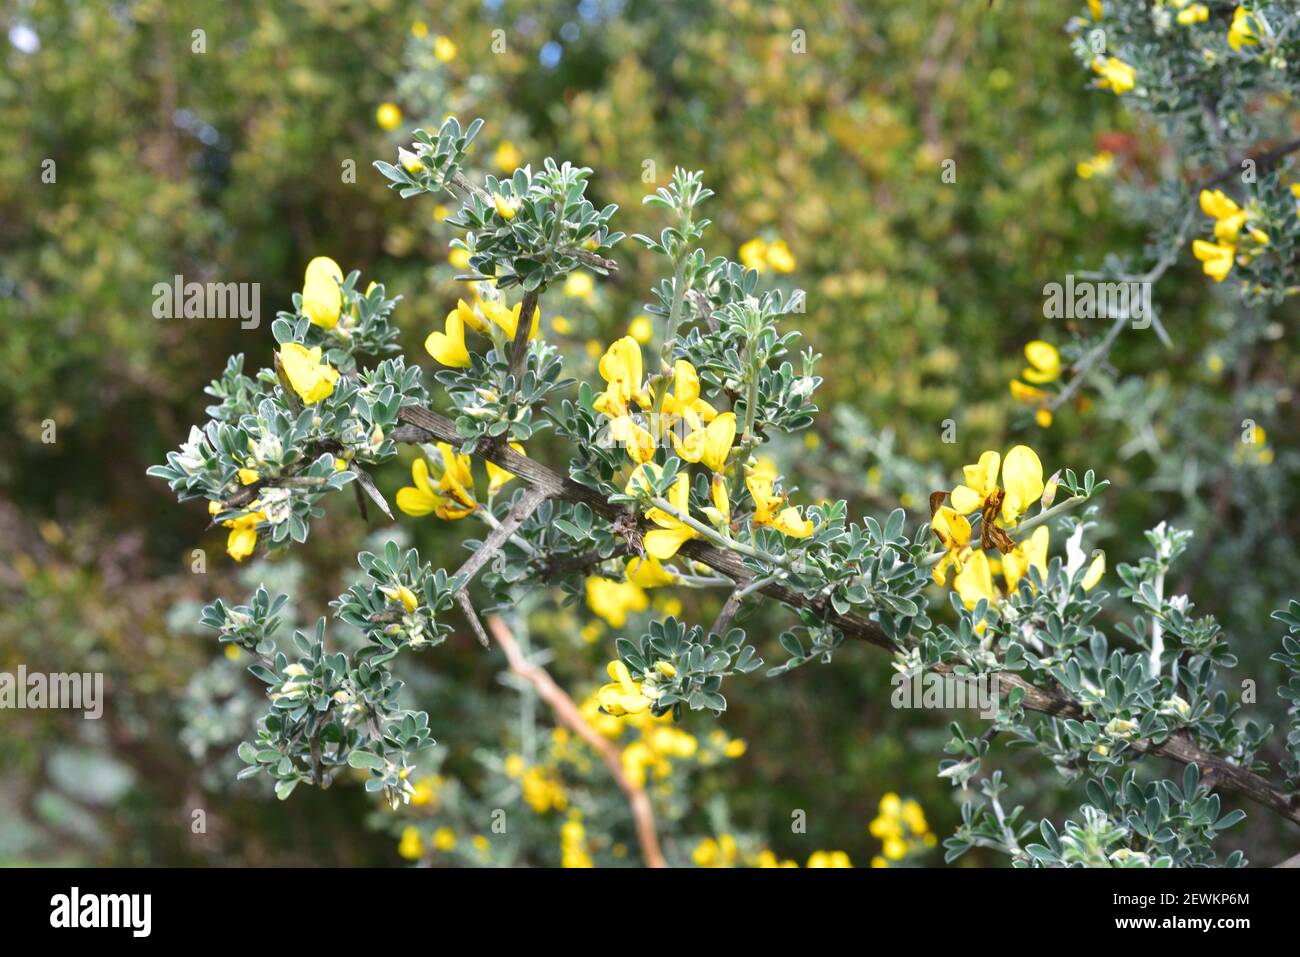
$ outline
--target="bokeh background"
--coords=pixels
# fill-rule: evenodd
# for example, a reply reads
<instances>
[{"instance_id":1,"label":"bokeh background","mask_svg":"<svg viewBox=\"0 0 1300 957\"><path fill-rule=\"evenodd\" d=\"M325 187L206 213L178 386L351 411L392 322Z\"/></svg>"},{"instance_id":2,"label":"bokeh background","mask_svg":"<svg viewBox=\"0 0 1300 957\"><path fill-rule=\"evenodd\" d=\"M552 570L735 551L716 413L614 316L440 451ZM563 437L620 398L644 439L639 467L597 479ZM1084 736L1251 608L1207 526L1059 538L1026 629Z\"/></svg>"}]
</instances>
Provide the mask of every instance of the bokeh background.
<instances>
[{"instance_id":1,"label":"bokeh background","mask_svg":"<svg viewBox=\"0 0 1300 957\"><path fill-rule=\"evenodd\" d=\"M354 574L356 549L394 534L440 565L457 565L466 528L429 519L365 523L343 495L303 548L237 567L199 504L181 507L146 471L203 419L203 386L239 351L253 368L270 362L270 317L287 306L309 258L324 254L403 295L396 317L410 358L457 298L442 211L430 200L402 202L369 166L448 113L487 121L471 161L483 173L553 156L593 167L592 201L620 204L619 228L651 233L663 226L639 201L679 165L702 170L711 188L709 253L754 257L782 242L790 255L767 257L765 281L809 292L801 332L823 356L819 419L805 441L772 451L808 498L847 497L854 514L884 514L901 502L921 522L927 496L986 448L1028 441L1048 466L1094 467L1112 481L1097 534L1113 565L1144 554L1143 531L1163 518L1199 532L1173 584L1223 621L1242 663L1232 677L1258 682L1257 720L1277 720L1274 608L1294 589L1296 509L1294 314L1245 311L1211 291L1189 256L1155 290L1176 345L1168 351L1150 334L1125 335L1098 380L1045 430L1007 392L1031 338L1065 345L1088 325L1044 320L1042 286L1144 244L1143 195L1169 150L1112 95L1095 92L1069 52L1062 5L906 0L700 3L341 0L6 0L0 21L0 670L103 671L110 696L102 721L58 711L0 712L0 862L92 864L396 864L410 822L442 835L438 864L560 863L564 823L582 806L597 863L638 862L620 796L601 768L542 761L557 746L547 710L501 678L505 663L458 632L444 647L405 665L413 706L427 709L439 744L422 804L393 815L348 784L278 802L260 782L235 784L233 751L257 715L257 685L196 626L198 607L218 596L241 601L258 582L293 593L296 621L313 623ZM869 826L886 794L915 798L940 840L960 818L960 796L934 774L952 716L890 708L887 655L846 646L829 665L735 681L723 719L692 714L683 726L701 750L652 775L669 859L682 863L748 862L760 848L802 864L816 850L842 850L859 866L882 854ZM635 327L659 263L627 241L614 280L547 293L543 328L588 380L603 344ZM515 624L579 701L601 680L616 629L558 593L534 596ZM260 282L263 324L152 318L153 286L178 274L197 281ZM1040 815L1064 814L1081 800L1052 770L1000 752L1024 802ZM706 624L717 611L718 593L656 594L627 630L669 610ZM1227 839L1264 864L1281 857L1275 825L1261 812ZM771 608L748 620L765 658L782 660L772 636L790 616ZM1240 420L1249 415L1268 429L1268 455L1240 454ZM522 808L509 840L489 835L484 817L492 807ZM566 795L562 807L521 774L518 754ZM933 839L913 841L900 864L941 864ZM1107 175L1080 177L1077 165L1106 149L1117 159ZM390 497L408 476L397 463L377 478ZM563 450L540 442L529 454L558 463ZM392 130L376 119L385 102L402 111ZM192 573L192 549L206 549L206 573ZM941 442L944 419L958 423L957 443ZM791 831L793 811L806 812L807 833ZM56 182L41 181L44 160L55 160ZM1109 621L1131 615L1114 600ZM1002 864L974 853L963 864Z\"/></svg>"}]
</instances>

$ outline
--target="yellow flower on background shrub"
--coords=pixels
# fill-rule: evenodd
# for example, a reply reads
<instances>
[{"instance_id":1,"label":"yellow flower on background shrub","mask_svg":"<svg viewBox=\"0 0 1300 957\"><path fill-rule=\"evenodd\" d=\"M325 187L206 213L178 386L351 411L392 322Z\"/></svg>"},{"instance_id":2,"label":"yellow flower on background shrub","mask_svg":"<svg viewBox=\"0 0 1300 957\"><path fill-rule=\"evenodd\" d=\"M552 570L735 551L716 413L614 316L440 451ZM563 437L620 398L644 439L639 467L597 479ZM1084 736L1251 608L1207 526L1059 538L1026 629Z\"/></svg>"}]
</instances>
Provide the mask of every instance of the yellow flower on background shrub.
<instances>
[{"instance_id":1,"label":"yellow flower on background shrub","mask_svg":"<svg viewBox=\"0 0 1300 957\"><path fill-rule=\"evenodd\" d=\"M1197 239L1193 241L1193 251L1195 258L1202 262L1204 273L1212 278L1217 282L1222 282L1230 272L1234 264L1236 249L1231 245L1221 245Z\"/></svg>"},{"instance_id":2,"label":"yellow flower on background shrub","mask_svg":"<svg viewBox=\"0 0 1300 957\"><path fill-rule=\"evenodd\" d=\"M302 312L315 325L325 329L332 329L339 321L342 302L341 284L344 279L340 266L329 257L314 257L306 267L302 292Z\"/></svg>"},{"instance_id":3,"label":"yellow flower on background shrub","mask_svg":"<svg viewBox=\"0 0 1300 957\"><path fill-rule=\"evenodd\" d=\"M1083 180L1109 175L1114 169L1115 163L1115 155L1110 150L1103 150L1088 159L1081 161L1076 165L1076 174Z\"/></svg>"},{"instance_id":4,"label":"yellow flower on background shrub","mask_svg":"<svg viewBox=\"0 0 1300 957\"><path fill-rule=\"evenodd\" d=\"M309 349L298 343L289 342L282 345L279 351L280 364L291 387L303 402L308 405L317 403L331 395L340 375L328 362L323 360L320 345Z\"/></svg>"},{"instance_id":5,"label":"yellow flower on background shrub","mask_svg":"<svg viewBox=\"0 0 1300 957\"><path fill-rule=\"evenodd\" d=\"M754 238L741 245L738 255L742 264L747 268L762 272L769 268L777 272L786 273L792 272L796 267L796 260L783 239L778 239L770 244L761 238Z\"/></svg>"},{"instance_id":6,"label":"yellow flower on background shrub","mask_svg":"<svg viewBox=\"0 0 1300 957\"><path fill-rule=\"evenodd\" d=\"M648 556L644 558L631 558L624 569L627 581L645 589L668 586L677 583L678 577L655 558Z\"/></svg>"},{"instance_id":7,"label":"yellow flower on background shrub","mask_svg":"<svg viewBox=\"0 0 1300 957\"><path fill-rule=\"evenodd\" d=\"M1136 72L1132 66L1112 56L1108 56L1104 58L1097 58L1092 65L1094 71L1101 77L1097 84L1100 88L1110 90L1118 96L1135 88Z\"/></svg>"},{"instance_id":8,"label":"yellow flower on background shrub","mask_svg":"<svg viewBox=\"0 0 1300 957\"><path fill-rule=\"evenodd\" d=\"M840 851L819 851L812 852L806 865L807 868L852 868L852 863L846 852Z\"/></svg>"},{"instance_id":9,"label":"yellow flower on background shrub","mask_svg":"<svg viewBox=\"0 0 1300 957\"><path fill-rule=\"evenodd\" d=\"M376 121L382 130L391 131L397 128L402 123L402 114L400 109L395 103L385 102L378 107L376 113Z\"/></svg>"},{"instance_id":10,"label":"yellow flower on background shrub","mask_svg":"<svg viewBox=\"0 0 1300 957\"><path fill-rule=\"evenodd\" d=\"M867 830L883 844L882 855L872 859L872 867L889 867L891 862L901 861L910 854L932 846L937 842L936 836L930 831L923 810L917 802L911 799L903 800L893 792L884 795L879 804L877 817L870 822Z\"/></svg>"},{"instance_id":11,"label":"yellow flower on background shrub","mask_svg":"<svg viewBox=\"0 0 1300 957\"><path fill-rule=\"evenodd\" d=\"M566 296L583 300L590 300L594 292L594 282L590 274L580 271L574 271L567 277L562 290Z\"/></svg>"},{"instance_id":12,"label":"yellow flower on background shrub","mask_svg":"<svg viewBox=\"0 0 1300 957\"><path fill-rule=\"evenodd\" d=\"M591 611L603 619L613 628L621 628L626 624L628 613L645 611L649 605L649 600L644 590L638 585L629 581L617 581L599 576L591 576L586 579L585 586L586 602Z\"/></svg>"},{"instance_id":13,"label":"yellow flower on background shrub","mask_svg":"<svg viewBox=\"0 0 1300 957\"><path fill-rule=\"evenodd\" d=\"M494 154L494 163L498 170L507 174L512 173L522 163L522 157L518 149L512 141L504 140L498 145Z\"/></svg>"},{"instance_id":14,"label":"yellow flower on background shrub","mask_svg":"<svg viewBox=\"0 0 1300 957\"><path fill-rule=\"evenodd\" d=\"M1060 377L1061 369L1060 355L1057 349L1049 343L1041 340L1034 340L1027 343L1024 348L1024 353L1029 365L1022 370L1021 376L1026 382L1038 385L1054 382Z\"/></svg>"},{"instance_id":15,"label":"yellow flower on background shrub","mask_svg":"<svg viewBox=\"0 0 1300 957\"><path fill-rule=\"evenodd\" d=\"M1255 19L1244 7L1239 5L1235 8L1227 37L1230 47L1235 51L1239 51L1246 46L1259 45L1259 40L1255 29L1256 25Z\"/></svg>"},{"instance_id":16,"label":"yellow flower on background shrub","mask_svg":"<svg viewBox=\"0 0 1300 957\"><path fill-rule=\"evenodd\" d=\"M450 38L440 35L434 40L434 53L435 57L439 62L446 63L454 60L457 54L457 49L456 45Z\"/></svg>"},{"instance_id":17,"label":"yellow flower on background shrub","mask_svg":"<svg viewBox=\"0 0 1300 957\"><path fill-rule=\"evenodd\" d=\"M402 833L398 848L399 855L408 860L418 860L423 854L423 842L419 829L414 826L406 826Z\"/></svg>"}]
</instances>

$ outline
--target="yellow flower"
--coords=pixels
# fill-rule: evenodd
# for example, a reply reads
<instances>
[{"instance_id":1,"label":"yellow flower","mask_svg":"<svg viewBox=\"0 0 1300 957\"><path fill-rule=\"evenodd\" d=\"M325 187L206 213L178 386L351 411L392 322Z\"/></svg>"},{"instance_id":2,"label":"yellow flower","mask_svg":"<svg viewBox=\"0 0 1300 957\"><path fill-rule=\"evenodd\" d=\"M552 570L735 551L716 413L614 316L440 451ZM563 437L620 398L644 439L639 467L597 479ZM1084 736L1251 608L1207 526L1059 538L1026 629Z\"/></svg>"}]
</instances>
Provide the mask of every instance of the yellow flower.
<instances>
[{"instance_id":1,"label":"yellow flower","mask_svg":"<svg viewBox=\"0 0 1300 957\"><path fill-rule=\"evenodd\" d=\"M1101 0L1087 0L1088 5L1091 17L1095 20L1100 20L1103 16L1103 8Z\"/></svg>"},{"instance_id":2,"label":"yellow flower","mask_svg":"<svg viewBox=\"0 0 1300 957\"><path fill-rule=\"evenodd\" d=\"M516 304L512 309L508 309L500 303L492 300L483 300L479 305L486 317L504 331L512 341L515 335L522 308L522 302ZM529 332L529 340L537 337L540 321L540 307L535 307Z\"/></svg>"},{"instance_id":3,"label":"yellow flower","mask_svg":"<svg viewBox=\"0 0 1300 957\"><path fill-rule=\"evenodd\" d=\"M680 457L687 462L702 462L715 473L724 471L735 438L736 420L734 413L729 412L718 415L705 427L701 428L694 412L688 412L685 421L692 427L685 439L679 440L676 429L670 432L670 438Z\"/></svg>"},{"instance_id":4,"label":"yellow flower","mask_svg":"<svg viewBox=\"0 0 1300 957\"><path fill-rule=\"evenodd\" d=\"M1204 22L1208 19L1209 13L1208 7L1200 3L1195 3L1186 7L1179 12L1175 18L1178 23L1184 25L1189 25Z\"/></svg>"},{"instance_id":5,"label":"yellow flower","mask_svg":"<svg viewBox=\"0 0 1300 957\"><path fill-rule=\"evenodd\" d=\"M963 467L965 482L952 489L951 498L953 508L959 513L965 515L982 509L986 501L995 495L998 489L997 478L1002 459L997 451L985 451L976 464Z\"/></svg>"},{"instance_id":6,"label":"yellow flower","mask_svg":"<svg viewBox=\"0 0 1300 957\"><path fill-rule=\"evenodd\" d=\"M642 314L635 317L629 325L628 334L638 342L644 344L649 342L653 336L653 324L648 316Z\"/></svg>"},{"instance_id":7,"label":"yellow flower","mask_svg":"<svg viewBox=\"0 0 1300 957\"><path fill-rule=\"evenodd\" d=\"M991 565L985 552L981 550L973 553L965 563L962 569L953 579L953 587L968 609L973 609L980 599L984 598L991 604L996 604L1000 596L993 584Z\"/></svg>"},{"instance_id":8,"label":"yellow flower","mask_svg":"<svg viewBox=\"0 0 1300 957\"><path fill-rule=\"evenodd\" d=\"M237 478L243 486L251 485L259 481L260 477L259 473L256 469L246 468L241 468L237 470Z\"/></svg>"},{"instance_id":9,"label":"yellow flower","mask_svg":"<svg viewBox=\"0 0 1300 957\"><path fill-rule=\"evenodd\" d=\"M969 545L971 530L970 522L961 513L947 506L941 506L932 517L932 528L945 549L945 553L933 570L932 574L935 582L942 587L946 583L947 571L950 566L957 574L962 571L964 560L972 553Z\"/></svg>"},{"instance_id":10,"label":"yellow flower","mask_svg":"<svg viewBox=\"0 0 1300 957\"><path fill-rule=\"evenodd\" d=\"M380 591L391 601L399 601L409 614L417 609L419 602L415 594L407 587L399 582L396 586L381 586Z\"/></svg>"},{"instance_id":11,"label":"yellow flower","mask_svg":"<svg viewBox=\"0 0 1300 957\"><path fill-rule=\"evenodd\" d=\"M470 251L467 249L457 247L450 250L448 257L448 263L458 270L464 270L469 267Z\"/></svg>"},{"instance_id":12,"label":"yellow flower","mask_svg":"<svg viewBox=\"0 0 1300 957\"><path fill-rule=\"evenodd\" d=\"M610 345L600 360L598 368L600 374L607 384L605 391L594 402L594 409L613 418L627 416L634 400L644 409L650 404L642 380L643 370L640 346L631 336L624 336Z\"/></svg>"},{"instance_id":13,"label":"yellow flower","mask_svg":"<svg viewBox=\"0 0 1300 957\"><path fill-rule=\"evenodd\" d=\"M429 481L429 465L423 457L412 463L412 479L415 486L398 489L396 500L399 509L406 514L417 517L433 513L445 520L457 520L473 513L478 506L473 493L473 480L469 455L454 453L448 443L437 443L443 466L436 491Z\"/></svg>"},{"instance_id":14,"label":"yellow flower","mask_svg":"<svg viewBox=\"0 0 1300 957\"><path fill-rule=\"evenodd\" d=\"M305 404L311 405L331 396L340 374L326 361L322 360L320 345L309 349L298 343L289 342L282 345L279 351L280 364L290 385Z\"/></svg>"},{"instance_id":15,"label":"yellow flower","mask_svg":"<svg viewBox=\"0 0 1300 957\"><path fill-rule=\"evenodd\" d=\"M504 219L508 221L512 220L517 213L517 205L516 201L508 199L500 193L497 193L492 196L494 206L498 214Z\"/></svg>"},{"instance_id":16,"label":"yellow flower","mask_svg":"<svg viewBox=\"0 0 1300 957\"><path fill-rule=\"evenodd\" d=\"M819 851L813 852L805 866L809 868L851 868L852 864L847 854L842 851Z\"/></svg>"},{"instance_id":17,"label":"yellow flower","mask_svg":"<svg viewBox=\"0 0 1300 957\"><path fill-rule=\"evenodd\" d=\"M713 505L710 518L716 526L729 526L731 518L731 514L728 489L725 477L721 472L715 472L712 477L710 489L710 494Z\"/></svg>"},{"instance_id":18,"label":"yellow flower","mask_svg":"<svg viewBox=\"0 0 1300 957\"><path fill-rule=\"evenodd\" d=\"M664 396L663 409L665 416L674 417L683 417L692 412L704 422L711 422L717 414L714 408L700 397L700 385L698 375L693 364L686 360L682 359L675 362L672 392Z\"/></svg>"},{"instance_id":19,"label":"yellow flower","mask_svg":"<svg viewBox=\"0 0 1300 957\"><path fill-rule=\"evenodd\" d=\"M1107 176L1113 171L1115 158L1113 153L1108 150L1103 150L1087 160L1079 162L1076 166L1076 173L1082 179L1090 179L1096 176Z\"/></svg>"},{"instance_id":20,"label":"yellow flower","mask_svg":"<svg viewBox=\"0 0 1300 957\"><path fill-rule=\"evenodd\" d=\"M1059 378L1061 370L1060 356L1056 348L1049 343L1038 339L1025 344L1024 353L1030 365L1022 371L1022 378L1028 382L1039 385L1049 383Z\"/></svg>"},{"instance_id":21,"label":"yellow flower","mask_svg":"<svg viewBox=\"0 0 1300 957\"><path fill-rule=\"evenodd\" d=\"M785 502L785 497L774 494L773 487L774 477L770 471L755 469L746 478L746 485L755 502L755 512L752 520L754 525L772 527L790 537L805 538L811 535L814 527L812 521L802 519L797 507L787 507L777 513L777 509Z\"/></svg>"},{"instance_id":22,"label":"yellow flower","mask_svg":"<svg viewBox=\"0 0 1300 957\"><path fill-rule=\"evenodd\" d=\"M1049 397L1049 393L1034 386L1029 385L1014 379L1009 384L1011 393L1016 400L1031 404L1036 404L1046 401Z\"/></svg>"},{"instance_id":23,"label":"yellow flower","mask_svg":"<svg viewBox=\"0 0 1300 957\"><path fill-rule=\"evenodd\" d=\"M630 415L623 415L611 420L609 424L610 437L625 448L632 460L638 464L645 464L653 459L656 448L655 439L649 432L634 421Z\"/></svg>"},{"instance_id":24,"label":"yellow flower","mask_svg":"<svg viewBox=\"0 0 1300 957\"><path fill-rule=\"evenodd\" d=\"M1228 42L1233 51L1240 51L1243 46L1258 45L1259 40L1254 28L1254 17L1241 6L1235 8L1228 35Z\"/></svg>"},{"instance_id":25,"label":"yellow flower","mask_svg":"<svg viewBox=\"0 0 1300 957\"><path fill-rule=\"evenodd\" d=\"M522 163L522 157L518 149L511 141L505 140L498 145L494 155L494 163L499 171L506 173L512 173Z\"/></svg>"},{"instance_id":26,"label":"yellow flower","mask_svg":"<svg viewBox=\"0 0 1300 957\"><path fill-rule=\"evenodd\" d=\"M418 39L422 39L427 36L428 32L427 24L422 21L415 21L411 27L411 32L412 36Z\"/></svg>"},{"instance_id":27,"label":"yellow flower","mask_svg":"<svg viewBox=\"0 0 1300 957\"><path fill-rule=\"evenodd\" d=\"M779 239L767 247L766 256L767 264L780 273L790 273L796 268L796 260L783 239Z\"/></svg>"},{"instance_id":28,"label":"yellow flower","mask_svg":"<svg viewBox=\"0 0 1300 957\"><path fill-rule=\"evenodd\" d=\"M678 577L662 565L659 561L652 557L629 559L625 569L625 574L627 581L646 589L673 585L678 581Z\"/></svg>"},{"instance_id":29,"label":"yellow flower","mask_svg":"<svg viewBox=\"0 0 1300 957\"><path fill-rule=\"evenodd\" d=\"M437 829L434 833L432 839L432 844L434 848L440 851L445 852L452 850L456 844L456 838L454 832L448 827L444 826Z\"/></svg>"},{"instance_id":30,"label":"yellow flower","mask_svg":"<svg viewBox=\"0 0 1300 957\"><path fill-rule=\"evenodd\" d=\"M1044 525L1034 530L1028 539L1003 556L1002 569L1006 584L1009 593L1015 590L1020 579L1025 576L1030 568L1037 568L1045 578L1047 571L1047 559L1049 543L1049 529Z\"/></svg>"},{"instance_id":31,"label":"yellow flower","mask_svg":"<svg viewBox=\"0 0 1300 957\"><path fill-rule=\"evenodd\" d=\"M594 291L594 283L591 275L585 272L576 271L569 274L565 282L563 289L565 296L586 300L590 300Z\"/></svg>"},{"instance_id":32,"label":"yellow flower","mask_svg":"<svg viewBox=\"0 0 1300 957\"><path fill-rule=\"evenodd\" d=\"M1094 555L1087 572L1082 582L1082 586L1085 591L1089 591L1098 583L1106 571L1105 552L1098 550Z\"/></svg>"},{"instance_id":33,"label":"yellow flower","mask_svg":"<svg viewBox=\"0 0 1300 957\"><path fill-rule=\"evenodd\" d=\"M402 833L398 849L399 855L408 860L417 860L422 856L423 842L418 828L411 826L407 826Z\"/></svg>"},{"instance_id":34,"label":"yellow flower","mask_svg":"<svg viewBox=\"0 0 1300 957\"><path fill-rule=\"evenodd\" d=\"M1005 492L1002 509L1002 517L1008 523L1012 523L1041 497L1044 490L1043 471L1041 463L1036 454L1028 446L1018 445L1009 451L1002 465L1002 479Z\"/></svg>"},{"instance_id":35,"label":"yellow flower","mask_svg":"<svg viewBox=\"0 0 1300 957\"><path fill-rule=\"evenodd\" d=\"M456 58L457 53L457 49L456 45L449 37L439 35L435 40L434 45L434 55L439 62L446 63Z\"/></svg>"},{"instance_id":36,"label":"yellow flower","mask_svg":"<svg viewBox=\"0 0 1300 957\"><path fill-rule=\"evenodd\" d=\"M376 112L376 119L379 126L386 131L391 131L397 128L402 122L402 112L396 104L389 102L385 102L379 106Z\"/></svg>"},{"instance_id":37,"label":"yellow flower","mask_svg":"<svg viewBox=\"0 0 1300 957\"><path fill-rule=\"evenodd\" d=\"M614 660L609 663L606 670L613 681L601 687L597 693L597 700L601 708L610 715L619 716L641 713L649 709L652 701L641 692L641 683L633 681L626 666L622 661Z\"/></svg>"},{"instance_id":38,"label":"yellow flower","mask_svg":"<svg viewBox=\"0 0 1300 957\"><path fill-rule=\"evenodd\" d=\"M414 786L414 792L411 796L411 805L417 807L431 806L437 803L437 785L434 779L423 777Z\"/></svg>"},{"instance_id":39,"label":"yellow flower","mask_svg":"<svg viewBox=\"0 0 1300 957\"><path fill-rule=\"evenodd\" d=\"M507 484L517 478L514 474L490 461L485 463L489 481L489 487L488 492L489 498L494 498L499 491ZM509 447L521 455L526 455L523 446L516 442L512 442Z\"/></svg>"},{"instance_id":40,"label":"yellow flower","mask_svg":"<svg viewBox=\"0 0 1300 957\"><path fill-rule=\"evenodd\" d=\"M628 613L644 611L650 603L644 589L631 581L617 581L599 576L591 576L586 579L585 585L586 601L591 611L603 619L613 628L622 628L626 623Z\"/></svg>"},{"instance_id":41,"label":"yellow flower","mask_svg":"<svg viewBox=\"0 0 1300 957\"><path fill-rule=\"evenodd\" d=\"M1133 67L1112 56L1104 58L1097 58L1092 64L1094 71L1102 77L1097 84L1103 89L1109 89L1118 96L1133 89L1135 85L1136 73Z\"/></svg>"},{"instance_id":42,"label":"yellow flower","mask_svg":"<svg viewBox=\"0 0 1300 957\"><path fill-rule=\"evenodd\" d=\"M1193 252L1196 258L1203 263L1203 272L1218 282L1222 282L1230 272L1234 263L1235 251L1234 246L1220 245L1197 239L1193 241Z\"/></svg>"},{"instance_id":43,"label":"yellow flower","mask_svg":"<svg viewBox=\"0 0 1300 957\"><path fill-rule=\"evenodd\" d=\"M344 279L341 269L335 261L328 257L315 257L307 264L302 293L302 313L307 316L313 324L326 329L331 329L339 322L342 300L340 285Z\"/></svg>"},{"instance_id":44,"label":"yellow flower","mask_svg":"<svg viewBox=\"0 0 1300 957\"><path fill-rule=\"evenodd\" d=\"M697 537L697 533L682 521L659 508L652 508L645 515L659 527L644 534L644 545L648 554L662 562L671 559L685 542ZM679 514L686 515L689 511L689 480L686 474L679 472L673 484L666 492L666 499ZM637 473L633 474L632 482L637 482ZM638 470L652 467L643 464Z\"/></svg>"},{"instance_id":45,"label":"yellow flower","mask_svg":"<svg viewBox=\"0 0 1300 957\"><path fill-rule=\"evenodd\" d=\"M442 365L455 368L468 368L472 363L466 344L465 337L466 313L473 315L473 311L460 299L457 308L447 314L444 325L444 331L432 331L425 340L425 348L429 355Z\"/></svg>"},{"instance_id":46,"label":"yellow flower","mask_svg":"<svg viewBox=\"0 0 1300 957\"><path fill-rule=\"evenodd\" d=\"M743 265L747 268L762 272L766 267L766 259L767 245L765 241L759 238L754 238L739 247L739 257Z\"/></svg>"},{"instance_id":47,"label":"yellow flower","mask_svg":"<svg viewBox=\"0 0 1300 957\"><path fill-rule=\"evenodd\" d=\"M230 557L238 561L252 554L256 547L257 535L257 526L267 519L266 513L259 511L252 511L225 521L223 526L232 529L228 536L226 550Z\"/></svg>"}]
</instances>

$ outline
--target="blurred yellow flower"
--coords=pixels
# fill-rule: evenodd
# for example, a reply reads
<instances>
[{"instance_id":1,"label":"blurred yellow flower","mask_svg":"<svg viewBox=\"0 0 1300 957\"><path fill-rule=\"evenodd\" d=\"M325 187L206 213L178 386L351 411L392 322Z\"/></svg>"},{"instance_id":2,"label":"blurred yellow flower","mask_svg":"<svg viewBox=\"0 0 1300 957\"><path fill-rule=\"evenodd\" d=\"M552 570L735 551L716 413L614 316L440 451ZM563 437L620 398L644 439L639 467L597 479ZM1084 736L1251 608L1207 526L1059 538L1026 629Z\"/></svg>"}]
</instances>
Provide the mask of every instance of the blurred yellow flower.
<instances>
[{"instance_id":1,"label":"blurred yellow flower","mask_svg":"<svg viewBox=\"0 0 1300 957\"><path fill-rule=\"evenodd\" d=\"M494 154L494 164L501 173L511 174L522 163L522 157L517 147L511 141L503 140L497 147Z\"/></svg>"},{"instance_id":2,"label":"blurred yellow flower","mask_svg":"<svg viewBox=\"0 0 1300 957\"><path fill-rule=\"evenodd\" d=\"M1243 6L1237 6L1234 11L1228 34L1228 42L1233 51L1239 51L1245 46L1258 45L1259 41L1255 28L1256 27L1255 18Z\"/></svg>"},{"instance_id":3,"label":"blurred yellow flower","mask_svg":"<svg viewBox=\"0 0 1300 957\"><path fill-rule=\"evenodd\" d=\"M391 131L397 128L402 122L402 114L400 109L395 103L385 102L378 107L376 113L376 121L381 128L386 131Z\"/></svg>"},{"instance_id":4,"label":"blurred yellow flower","mask_svg":"<svg viewBox=\"0 0 1300 957\"><path fill-rule=\"evenodd\" d=\"M434 53L435 57L439 62L446 63L454 60L457 54L457 46L450 38L440 35L434 40Z\"/></svg>"},{"instance_id":5,"label":"blurred yellow flower","mask_svg":"<svg viewBox=\"0 0 1300 957\"><path fill-rule=\"evenodd\" d=\"M1115 95L1120 95L1133 89L1136 81L1136 72L1132 66L1112 56L1095 59L1092 65L1094 71L1102 77L1098 82L1099 88L1111 90Z\"/></svg>"},{"instance_id":6,"label":"blurred yellow flower","mask_svg":"<svg viewBox=\"0 0 1300 957\"><path fill-rule=\"evenodd\" d=\"M649 605L649 600L643 588L630 581L617 581L599 576L591 576L586 579L585 586L586 601L589 609L614 628L622 628L626 623L628 613L645 611Z\"/></svg>"}]
</instances>

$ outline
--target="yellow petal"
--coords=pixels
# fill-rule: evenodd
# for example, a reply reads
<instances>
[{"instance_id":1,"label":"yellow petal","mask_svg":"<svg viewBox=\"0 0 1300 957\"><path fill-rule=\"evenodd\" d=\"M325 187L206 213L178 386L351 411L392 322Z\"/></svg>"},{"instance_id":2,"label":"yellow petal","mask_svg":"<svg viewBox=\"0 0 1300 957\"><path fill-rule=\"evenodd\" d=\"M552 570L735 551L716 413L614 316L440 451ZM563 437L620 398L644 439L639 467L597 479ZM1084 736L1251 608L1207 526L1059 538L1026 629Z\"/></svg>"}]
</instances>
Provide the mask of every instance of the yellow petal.
<instances>
[{"instance_id":1,"label":"yellow petal","mask_svg":"<svg viewBox=\"0 0 1300 957\"><path fill-rule=\"evenodd\" d=\"M717 415L706 428L703 453L701 461L714 472L724 472L736 433L736 416L731 411Z\"/></svg>"},{"instance_id":2,"label":"yellow petal","mask_svg":"<svg viewBox=\"0 0 1300 957\"><path fill-rule=\"evenodd\" d=\"M1099 550L1094 553L1092 561L1081 585L1085 591L1091 590L1100 580L1105 572L1106 566L1105 555L1104 551Z\"/></svg>"},{"instance_id":3,"label":"yellow petal","mask_svg":"<svg viewBox=\"0 0 1300 957\"><path fill-rule=\"evenodd\" d=\"M672 529L655 529L646 533L644 537L644 543L647 553L662 562L671 559L685 542L694 537L695 533L688 527L682 525Z\"/></svg>"},{"instance_id":4,"label":"yellow petal","mask_svg":"<svg viewBox=\"0 0 1300 957\"><path fill-rule=\"evenodd\" d=\"M316 257L309 262L306 269L302 294L303 302L302 310L312 323L326 329L334 328L339 319L342 301L340 285L344 278L341 270L337 263L328 257Z\"/></svg>"},{"instance_id":5,"label":"yellow petal","mask_svg":"<svg viewBox=\"0 0 1300 957\"><path fill-rule=\"evenodd\" d=\"M1009 451L1002 468L1003 486L1006 493L1002 510L1004 521L1013 521L1039 499L1044 489L1042 465L1036 454L1028 446L1018 445Z\"/></svg>"},{"instance_id":6,"label":"yellow petal","mask_svg":"<svg viewBox=\"0 0 1300 957\"><path fill-rule=\"evenodd\" d=\"M467 368L472 364L465 342L463 320L458 310L454 310L446 316L445 332L433 332L426 338L425 347L430 356L444 366L456 368Z\"/></svg>"}]
</instances>

